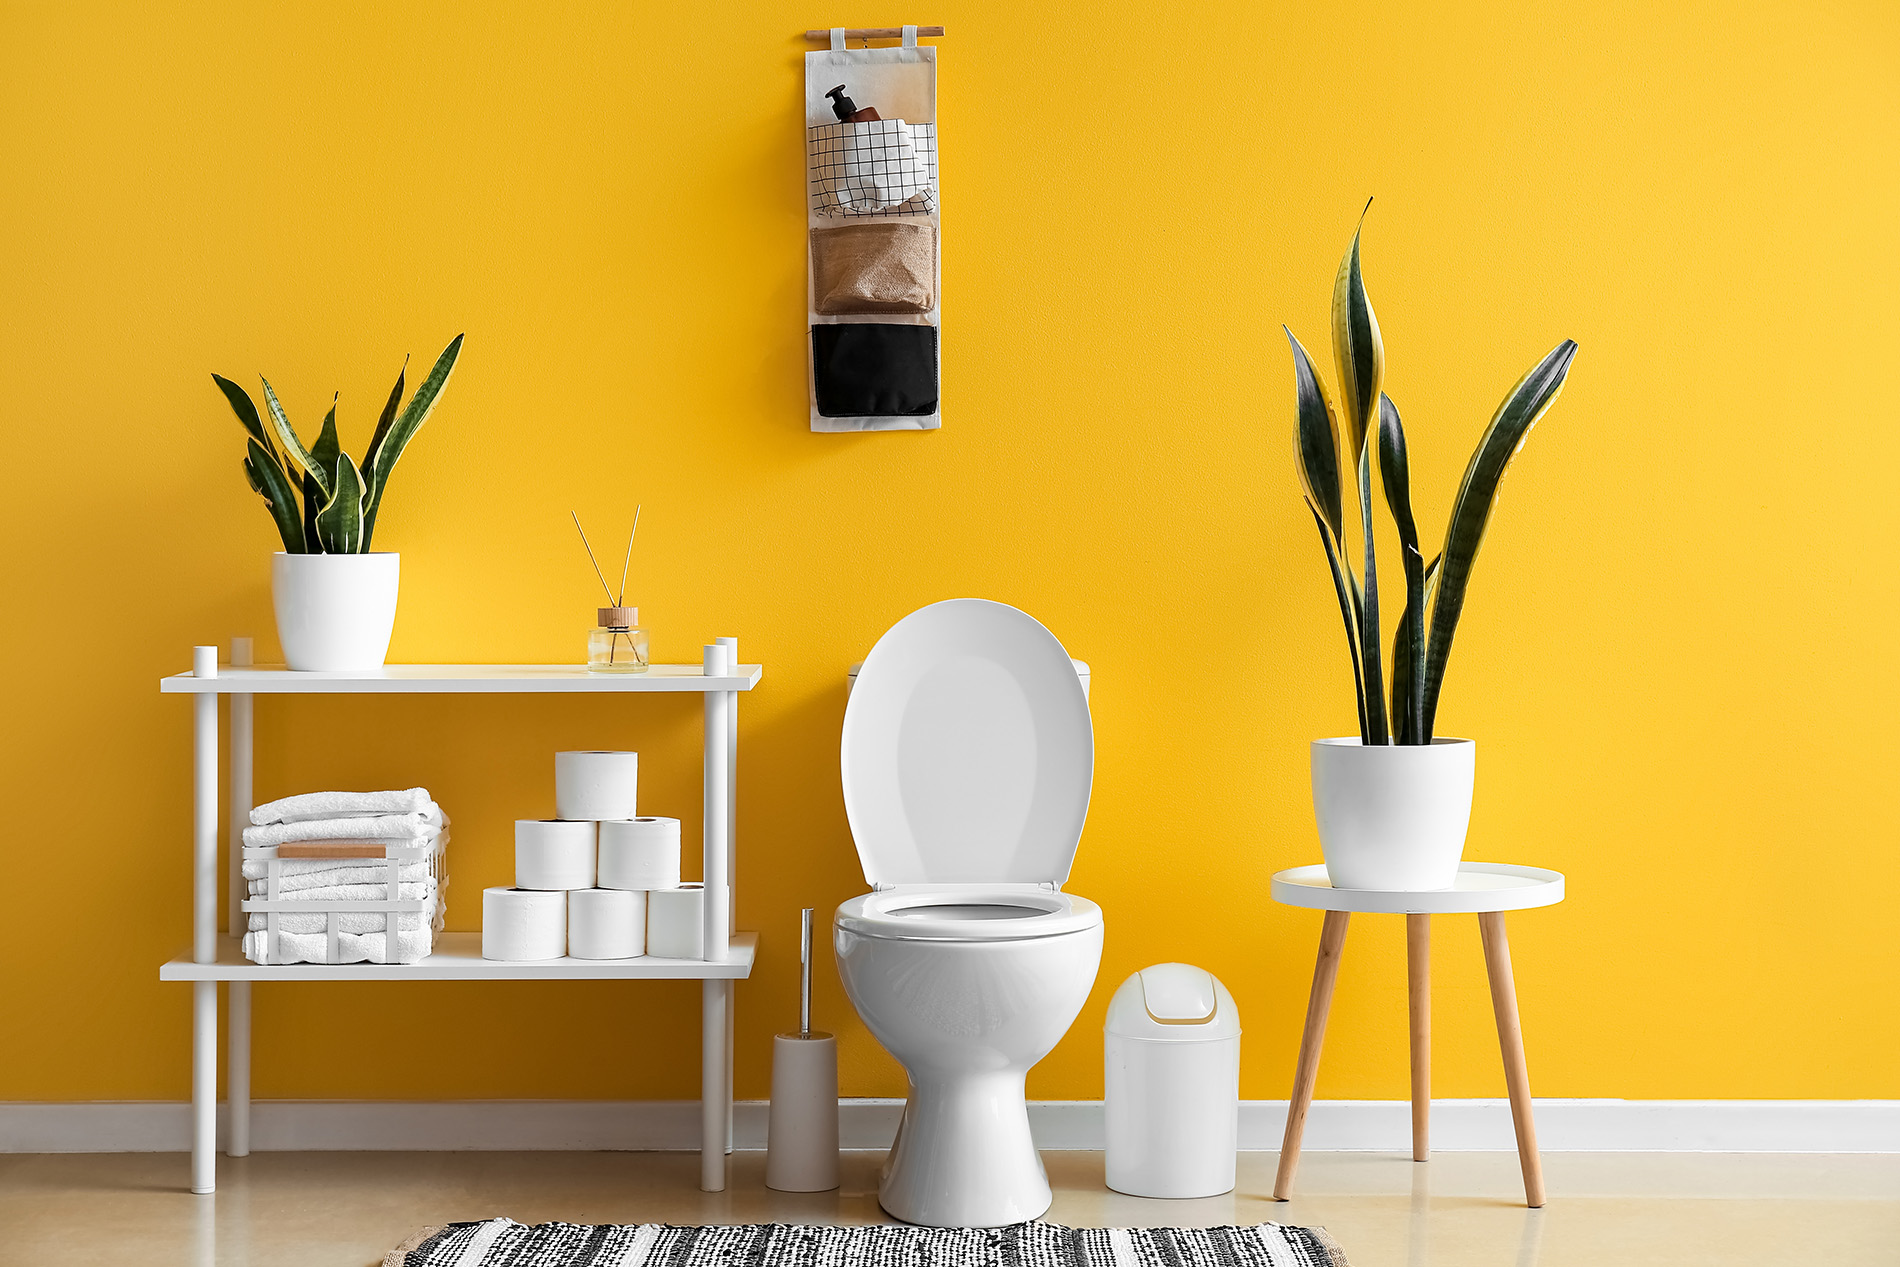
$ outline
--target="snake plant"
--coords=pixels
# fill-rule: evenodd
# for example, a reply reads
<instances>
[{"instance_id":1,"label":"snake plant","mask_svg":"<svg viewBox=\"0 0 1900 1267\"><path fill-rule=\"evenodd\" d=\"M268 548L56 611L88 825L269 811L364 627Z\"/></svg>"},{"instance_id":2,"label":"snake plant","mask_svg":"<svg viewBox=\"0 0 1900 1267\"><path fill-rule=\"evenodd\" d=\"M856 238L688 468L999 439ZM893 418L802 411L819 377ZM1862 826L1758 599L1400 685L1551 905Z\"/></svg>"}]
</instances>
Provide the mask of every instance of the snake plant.
<instances>
[{"instance_id":1,"label":"snake plant","mask_svg":"<svg viewBox=\"0 0 1900 1267\"><path fill-rule=\"evenodd\" d=\"M261 379L269 422L268 430L251 396L237 383L218 374L212 376L248 434L244 472L251 488L266 500L286 553L364 553L370 551L376 521L394 467L435 406L455 366L464 338L458 334L439 356L429 374L404 406L406 363L384 407L362 463L356 463L339 446L334 399L314 444L305 448L268 380Z\"/></svg>"},{"instance_id":2,"label":"snake plant","mask_svg":"<svg viewBox=\"0 0 1900 1267\"><path fill-rule=\"evenodd\" d=\"M1473 453L1457 493L1443 547L1429 563L1424 559L1411 505L1407 448L1398 409L1385 392L1385 351L1361 271L1361 222L1336 276L1332 307L1332 338L1340 387L1337 402L1299 340L1283 325L1292 349L1296 390L1296 461L1306 502L1316 524L1334 584L1352 662L1361 738L1364 744L1430 744L1447 661L1466 599L1468 583L1505 472L1531 430L1561 392L1578 344L1567 338L1539 361L1504 397ZM1391 643L1389 696L1384 682L1372 495L1374 466L1397 536L1407 595ZM1346 476L1356 483L1362 574L1355 574L1346 541Z\"/></svg>"}]
</instances>

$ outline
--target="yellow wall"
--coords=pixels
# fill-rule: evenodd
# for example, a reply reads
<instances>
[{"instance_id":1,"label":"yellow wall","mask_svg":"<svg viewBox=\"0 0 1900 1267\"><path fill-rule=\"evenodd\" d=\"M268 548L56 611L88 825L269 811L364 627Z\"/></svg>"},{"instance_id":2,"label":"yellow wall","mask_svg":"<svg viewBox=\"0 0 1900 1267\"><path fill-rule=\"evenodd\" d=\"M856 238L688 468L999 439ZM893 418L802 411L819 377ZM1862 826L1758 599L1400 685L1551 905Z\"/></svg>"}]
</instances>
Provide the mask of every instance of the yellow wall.
<instances>
[{"instance_id":1,"label":"yellow wall","mask_svg":"<svg viewBox=\"0 0 1900 1267\"><path fill-rule=\"evenodd\" d=\"M572 660L598 597L566 516L573 507L608 540L645 503L632 589L667 660L730 632L768 672L742 707L740 917L766 948L739 1000L741 1096L767 1093L769 1035L794 1019L796 912L862 891L840 804L835 753L847 665L908 610L960 594L1022 605L1093 665L1098 782L1072 886L1107 909L1108 943L1094 998L1030 1087L1036 1097L1099 1096L1101 1008L1126 973L1164 958L1202 963L1232 985L1246 1020L1244 1095L1285 1095L1319 919L1268 903L1268 874L1315 858L1304 743L1354 725L1337 611L1289 459L1292 385L1281 320L1320 349L1333 268L1369 193L1366 265L1412 441L1421 518L1440 525L1469 447L1503 390L1561 336L1581 341L1571 386L1511 474L1449 676L1440 729L1481 741L1470 856L1561 867L1571 900L1512 921L1536 1089L1558 1097L1895 1097L1895 884L1895 424L1888 380L1900 287L1900 20L1891 4L1023 4L941 0L942 51L946 427L937 435L812 436L805 425L799 30L906 16L855 1L841 7L632 5L8 6L0 20L0 393L5 449L0 796L7 822L0 1099L178 1098L187 1094L187 993L154 973L188 938L189 706L155 689L196 644L250 632L275 655L266 579L273 530L239 473L240 434L208 374L268 375L307 427L339 389L346 446L359 449L400 360L469 333L456 381L399 472L378 541L404 554L395 660ZM265 1097L692 1096L694 987L570 985L261 988L257 1093ZM553 749L628 744L643 750L647 808L698 822L693 702L309 700L260 705L259 796L333 785L429 785L456 818L450 924L475 927L481 887L509 880L512 818L550 812ZM1404 1095L1401 922L1362 918L1349 942L1322 1096ZM1474 927L1440 921L1438 1092L1499 1094ZM828 965L818 973L818 1018L843 1032L847 1094L901 1094L901 1075L857 1024Z\"/></svg>"}]
</instances>

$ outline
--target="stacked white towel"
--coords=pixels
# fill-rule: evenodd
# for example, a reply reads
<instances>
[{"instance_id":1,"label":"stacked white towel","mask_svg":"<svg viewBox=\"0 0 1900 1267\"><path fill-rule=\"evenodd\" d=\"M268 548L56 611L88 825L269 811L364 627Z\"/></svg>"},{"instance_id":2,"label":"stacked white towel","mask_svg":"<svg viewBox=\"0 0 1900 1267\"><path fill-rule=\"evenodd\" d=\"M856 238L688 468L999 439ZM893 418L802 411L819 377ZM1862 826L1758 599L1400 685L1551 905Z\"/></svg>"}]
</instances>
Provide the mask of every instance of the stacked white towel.
<instances>
[{"instance_id":1,"label":"stacked white towel","mask_svg":"<svg viewBox=\"0 0 1900 1267\"><path fill-rule=\"evenodd\" d=\"M308 903L310 910L250 911L242 951L255 962L339 962L410 963L429 955L443 915L440 849L446 841L447 818L425 788L381 792L317 792L277 800L250 811L251 825L244 830L243 874L251 900ZM280 849L300 842L357 841L391 850L391 857L280 857ZM389 903L423 903L420 910L334 910L339 903Z\"/></svg>"}]
</instances>

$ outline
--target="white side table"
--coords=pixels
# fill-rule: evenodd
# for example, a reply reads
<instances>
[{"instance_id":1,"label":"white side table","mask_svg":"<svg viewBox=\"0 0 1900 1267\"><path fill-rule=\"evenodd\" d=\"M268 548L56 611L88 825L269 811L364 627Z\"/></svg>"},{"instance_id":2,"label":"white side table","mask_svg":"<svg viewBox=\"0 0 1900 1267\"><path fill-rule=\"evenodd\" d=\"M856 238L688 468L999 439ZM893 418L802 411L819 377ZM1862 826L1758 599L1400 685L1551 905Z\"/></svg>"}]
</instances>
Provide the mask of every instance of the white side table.
<instances>
[{"instance_id":1,"label":"white side table","mask_svg":"<svg viewBox=\"0 0 1900 1267\"><path fill-rule=\"evenodd\" d=\"M1564 898L1564 877L1558 872L1529 866L1464 862L1452 890L1418 892L1332 889L1323 864L1277 872L1271 883L1271 897L1282 904L1326 911L1274 1191L1275 1200L1289 1199L1298 1162L1305 1120L1311 1103L1340 958L1351 912L1406 914L1407 930L1413 1160L1427 1161L1430 1095L1429 994L1430 917L1435 914L1477 913L1479 922L1528 1206L1541 1207L1546 1200L1535 1136L1529 1086L1503 912L1552 905Z\"/></svg>"}]
</instances>

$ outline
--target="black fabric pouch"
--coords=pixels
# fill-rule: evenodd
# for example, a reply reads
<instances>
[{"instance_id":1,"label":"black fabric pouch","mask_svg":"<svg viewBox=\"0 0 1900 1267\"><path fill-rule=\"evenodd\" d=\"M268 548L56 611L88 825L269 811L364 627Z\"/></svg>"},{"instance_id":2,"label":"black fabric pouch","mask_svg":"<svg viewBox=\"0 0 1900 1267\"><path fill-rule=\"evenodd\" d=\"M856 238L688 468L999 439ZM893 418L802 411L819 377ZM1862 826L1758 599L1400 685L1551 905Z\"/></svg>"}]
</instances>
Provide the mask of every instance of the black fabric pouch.
<instances>
[{"instance_id":1,"label":"black fabric pouch","mask_svg":"<svg viewBox=\"0 0 1900 1267\"><path fill-rule=\"evenodd\" d=\"M925 416L935 413L938 405L937 328L927 325L865 323L816 325L812 329L815 394L818 413L824 417Z\"/></svg>"}]
</instances>

